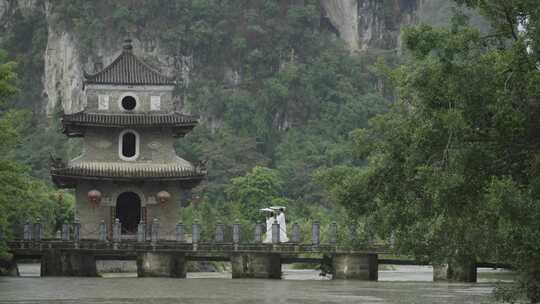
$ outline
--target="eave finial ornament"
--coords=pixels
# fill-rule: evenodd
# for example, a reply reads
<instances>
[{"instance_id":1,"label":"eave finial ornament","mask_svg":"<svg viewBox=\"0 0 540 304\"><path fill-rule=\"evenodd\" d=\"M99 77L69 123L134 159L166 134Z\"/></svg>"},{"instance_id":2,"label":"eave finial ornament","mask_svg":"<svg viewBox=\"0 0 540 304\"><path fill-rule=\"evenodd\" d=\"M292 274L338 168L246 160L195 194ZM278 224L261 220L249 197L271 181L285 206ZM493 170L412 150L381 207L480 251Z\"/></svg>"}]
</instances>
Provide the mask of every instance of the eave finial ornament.
<instances>
[{"instance_id":1,"label":"eave finial ornament","mask_svg":"<svg viewBox=\"0 0 540 304\"><path fill-rule=\"evenodd\" d=\"M198 162L195 165L196 170L198 170L200 172L206 173L207 171L207 166L208 160L202 160Z\"/></svg>"},{"instance_id":2,"label":"eave finial ornament","mask_svg":"<svg viewBox=\"0 0 540 304\"><path fill-rule=\"evenodd\" d=\"M51 154L50 153L49 165L51 169L59 169L64 168L68 165L60 158L55 157Z\"/></svg>"},{"instance_id":3,"label":"eave finial ornament","mask_svg":"<svg viewBox=\"0 0 540 304\"><path fill-rule=\"evenodd\" d=\"M133 48L132 44L132 40L130 38L126 38L125 40L124 38L123 50L127 52L131 52Z\"/></svg>"}]
</instances>

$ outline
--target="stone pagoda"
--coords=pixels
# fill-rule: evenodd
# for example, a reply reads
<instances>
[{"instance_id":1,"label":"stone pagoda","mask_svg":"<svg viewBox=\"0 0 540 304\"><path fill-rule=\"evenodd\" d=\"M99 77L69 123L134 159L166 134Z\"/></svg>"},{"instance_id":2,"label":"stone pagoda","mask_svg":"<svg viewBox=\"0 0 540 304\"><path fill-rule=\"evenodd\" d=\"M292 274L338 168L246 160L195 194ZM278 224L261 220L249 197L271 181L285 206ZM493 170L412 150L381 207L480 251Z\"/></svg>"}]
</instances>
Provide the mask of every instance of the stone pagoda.
<instances>
[{"instance_id":1,"label":"stone pagoda","mask_svg":"<svg viewBox=\"0 0 540 304\"><path fill-rule=\"evenodd\" d=\"M99 224L104 220L110 229L116 218L122 223L122 236L135 235L139 221L148 224L155 218L159 220L161 232L173 231L185 202L186 193L207 176L205 168L194 165L176 155L174 147L175 139L184 136L196 126L197 119L177 112L173 92L176 81L161 74L134 55L130 39L126 40L121 53L111 64L94 74L85 74L84 89L85 107L83 111L72 114L64 114L62 118L63 133L70 137L84 137L84 154L66 163L56 159L51 162L52 181L60 188L75 188L76 200L76 215L81 221L81 238L97 238Z\"/></svg>"}]
</instances>

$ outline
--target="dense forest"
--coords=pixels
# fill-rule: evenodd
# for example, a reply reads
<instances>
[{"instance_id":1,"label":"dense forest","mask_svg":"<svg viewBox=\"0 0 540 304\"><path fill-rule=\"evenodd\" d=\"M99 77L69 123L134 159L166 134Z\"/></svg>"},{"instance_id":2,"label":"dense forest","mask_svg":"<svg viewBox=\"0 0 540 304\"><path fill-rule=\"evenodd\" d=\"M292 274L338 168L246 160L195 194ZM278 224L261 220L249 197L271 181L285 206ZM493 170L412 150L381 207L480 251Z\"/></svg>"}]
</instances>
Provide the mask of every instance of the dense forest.
<instances>
[{"instance_id":1,"label":"dense forest","mask_svg":"<svg viewBox=\"0 0 540 304\"><path fill-rule=\"evenodd\" d=\"M177 154L193 162L208 160L208 180L193 192L190 206L179 215L187 225L197 218L208 234L217 221L239 220L245 229L261 219L257 209L270 205L287 205L289 221L298 222L307 234L312 220L321 220L323 229L334 220L342 227L357 226L359 242L391 242L397 254L411 255L420 260L446 264L493 260L509 263L521 274L512 288L498 288L499 295L508 302L524 295L532 302L540 302L540 217L538 160L540 153L538 126L540 83L540 47L536 42L540 36L540 5L534 0L510 0L403 1L379 0L370 15L379 22L380 38L351 47L321 1L234 1L71 1L48 1L46 7L25 12L8 1L11 17L0 21L4 33L0 34L0 155L0 228L7 239L20 232L21 223L41 219L51 236L63 222L73 220L73 195L68 191L54 189L48 175L48 160L51 154L69 159L81 153L80 141L66 139L59 131L59 114L78 103L62 95L45 105L43 79L50 69L45 63L50 58L51 28L70 33L83 69L90 70L105 57L106 49L119 49L122 37L130 36L147 52L145 58L159 66L170 60L167 72L181 80L175 91L182 111L201 116L201 122L194 132L176 142Z\"/></svg>"}]
</instances>

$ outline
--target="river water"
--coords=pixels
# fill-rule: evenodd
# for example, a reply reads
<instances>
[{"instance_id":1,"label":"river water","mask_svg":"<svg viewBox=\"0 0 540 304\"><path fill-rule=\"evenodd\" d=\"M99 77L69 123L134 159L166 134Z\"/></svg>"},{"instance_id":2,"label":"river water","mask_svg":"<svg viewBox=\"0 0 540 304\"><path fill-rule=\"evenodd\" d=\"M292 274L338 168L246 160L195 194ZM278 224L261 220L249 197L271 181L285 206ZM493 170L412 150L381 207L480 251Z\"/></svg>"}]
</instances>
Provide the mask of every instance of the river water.
<instances>
[{"instance_id":1,"label":"river water","mask_svg":"<svg viewBox=\"0 0 540 304\"><path fill-rule=\"evenodd\" d=\"M230 273L188 273L188 279L148 278L136 278L134 274L108 274L101 278L93 278L39 277L39 265L35 264L20 265L21 277L0 277L0 303L48 303L80 303L87 304L152 303L161 304L184 303L210 304L225 303L336 303L344 304L351 303L420 303L493 303L492 292L496 280L507 278L507 274L497 271L483 271L478 274L480 283L472 284L448 283L431 283L432 271L430 267L402 266L379 272L379 282L346 281L332 280L318 276L318 272L311 270L296 270L284 267L283 280L266 280L230 279Z\"/></svg>"}]
</instances>

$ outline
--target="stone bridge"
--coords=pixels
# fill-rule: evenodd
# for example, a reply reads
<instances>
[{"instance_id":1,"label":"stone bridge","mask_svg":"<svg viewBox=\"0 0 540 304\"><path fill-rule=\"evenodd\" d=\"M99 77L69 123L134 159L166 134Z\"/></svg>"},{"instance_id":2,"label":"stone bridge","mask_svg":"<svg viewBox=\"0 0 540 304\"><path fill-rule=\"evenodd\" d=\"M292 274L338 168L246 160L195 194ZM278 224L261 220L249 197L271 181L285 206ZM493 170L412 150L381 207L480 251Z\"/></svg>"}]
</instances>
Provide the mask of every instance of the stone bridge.
<instances>
[{"instance_id":1,"label":"stone bridge","mask_svg":"<svg viewBox=\"0 0 540 304\"><path fill-rule=\"evenodd\" d=\"M263 243L263 224L256 224L253 239L241 239L241 224L235 223L228 227L222 223L217 224L211 240L205 242L201 238L201 226L196 221L191 228L191 234L187 234L183 224L178 224L173 232L160 233L159 220L154 220L151 225L139 224L136 235L122 235L121 224L117 221L109 231L104 222L96 229L96 239L80 239L80 223L76 222L72 225L64 224L54 239L44 239L42 226L39 222L34 224L25 223L23 239L11 240L7 242L9 252L13 254L15 268L17 259L39 259L41 263L41 276L98 276L96 264L97 260L136 260L138 277L167 277L186 278L186 262L191 261L218 261L231 262L232 278L257 278L280 279L282 264L301 263L319 264L332 271L332 279L378 280L378 264L411 265L429 265L418 261L379 259L380 254L390 254L390 249L384 245L354 246L342 246L337 243L338 236L337 225L333 222L329 228L327 243L321 243L320 223L314 222L311 229L311 241L302 244L300 227L296 224L291 225L291 236L289 242L284 243L279 240L280 225L276 223L272 226L272 239L270 243ZM460 268L434 267L434 279L447 279L447 272L459 273L458 281L476 282L477 267L500 267L505 268L509 266L490 263L474 263L469 265L460 265ZM348 233L349 243L354 244L354 229L349 229Z\"/></svg>"},{"instance_id":2,"label":"stone bridge","mask_svg":"<svg viewBox=\"0 0 540 304\"><path fill-rule=\"evenodd\" d=\"M376 248L360 251L333 245L313 245L286 243L276 244L202 243L186 243L162 240L155 242L149 241L123 240L119 243L96 240L47 240L31 241L19 240L8 242L9 249L16 259L41 259L41 276L97 276L96 260L136 260L138 277L171 277L186 278L186 261L226 261L231 263L232 278L268 278L277 279L281 278L281 264L300 263L331 263L334 270L333 278L340 279L377 280L378 262Z\"/></svg>"},{"instance_id":3,"label":"stone bridge","mask_svg":"<svg viewBox=\"0 0 540 304\"><path fill-rule=\"evenodd\" d=\"M43 226L38 222L24 224L23 238L9 241L8 248L15 261L22 259L41 259L41 276L97 276L96 260L137 260L138 277L173 277L184 278L186 274L186 261L226 261L231 263L232 278L281 278L281 264L297 263L327 264L333 271L333 279L377 280L378 262L378 254L386 251L384 247L357 248L350 246L338 246L337 224L333 223L330 228L330 236L327 243L321 243L319 222L312 223L311 239L308 244L302 243L300 227L296 224L291 225L290 241L285 243L279 241L279 224L275 223L272 227L272 239L270 243L263 243L263 224L256 224L252 240L241 239L241 224L235 223L230 226L218 223L210 241L203 241L201 237L201 225L196 222L191 226L190 234L186 233L185 225L179 223L174 231L160 231L158 219L154 219L150 226L140 222L136 235L124 235L121 231L121 223L117 222L109 229L103 221L95 231L95 239L81 239L81 226L79 222L62 225L62 230L57 232L55 239L43 239Z\"/></svg>"}]
</instances>

